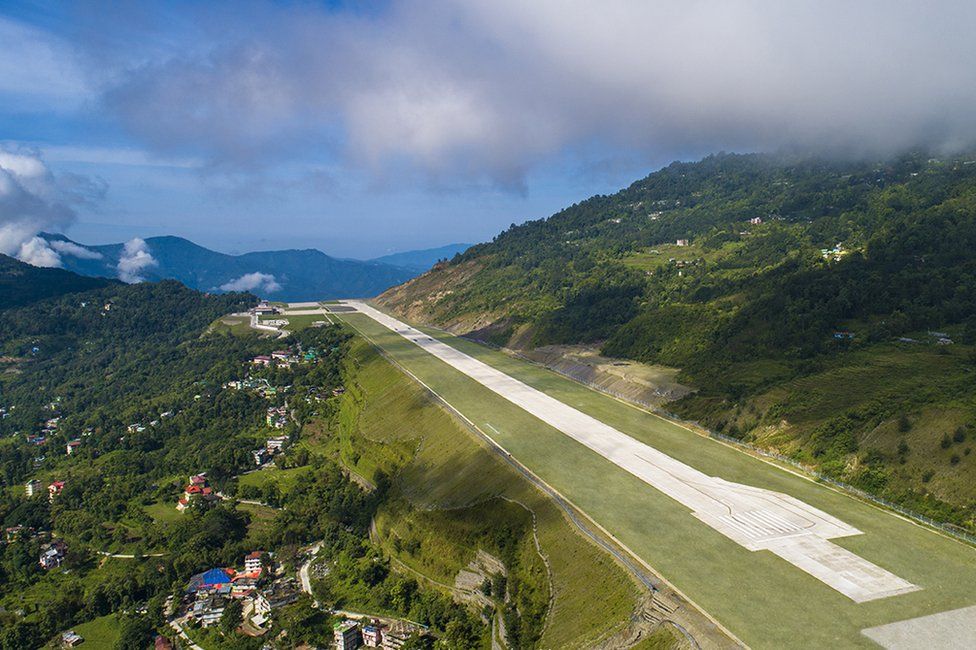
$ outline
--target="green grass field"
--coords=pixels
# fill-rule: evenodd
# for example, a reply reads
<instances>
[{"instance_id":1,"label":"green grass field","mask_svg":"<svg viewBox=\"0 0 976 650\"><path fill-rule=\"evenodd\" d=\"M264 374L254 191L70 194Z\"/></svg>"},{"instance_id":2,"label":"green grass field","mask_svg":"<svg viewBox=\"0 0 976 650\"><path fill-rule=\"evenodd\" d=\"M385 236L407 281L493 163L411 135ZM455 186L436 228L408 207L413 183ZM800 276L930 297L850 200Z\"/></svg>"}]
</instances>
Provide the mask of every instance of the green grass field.
<instances>
[{"instance_id":1,"label":"green grass field","mask_svg":"<svg viewBox=\"0 0 976 650\"><path fill-rule=\"evenodd\" d=\"M575 503L698 604L752 647L874 647L859 631L864 628L976 604L976 550L677 425L593 391L546 370L464 340L429 330L430 334L710 475L787 493L837 516L865 533L834 542L922 587L921 591L859 605L768 552L750 552L699 521L682 506L363 315L343 314L346 319L493 437L523 463Z\"/></svg>"},{"instance_id":2,"label":"green grass field","mask_svg":"<svg viewBox=\"0 0 976 650\"><path fill-rule=\"evenodd\" d=\"M473 559L479 547L492 551L485 535L507 513L534 514L538 540L552 573L549 578L530 534L520 544L520 579L533 590L535 603L553 593L553 603L539 647L554 648L585 648L625 627L637 603L637 588L625 572L574 529L557 506L484 446L451 415L432 400L424 390L381 357L370 345L358 340L350 355L356 383L345 394L333 444L358 451L359 461L355 469L371 479L369 468L387 471L399 467L395 486L403 500L383 510L376 518L379 541L386 551L413 570L438 583L453 584L453 576ZM400 537L404 548L412 538L420 542L417 552L394 549L393 537Z\"/></svg>"},{"instance_id":3,"label":"green grass field","mask_svg":"<svg viewBox=\"0 0 976 650\"><path fill-rule=\"evenodd\" d=\"M242 486L246 485L261 488L270 483L276 484L281 494L287 494L305 474L309 471L307 467L302 467L282 470L272 466L242 475L238 479L238 483Z\"/></svg>"},{"instance_id":4,"label":"green grass field","mask_svg":"<svg viewBox=\"0 0 976 650\"><path fill-rule=\"evenodd\" d=\"M157 523L167 524L179 521L182 515L176 508L176 503L175 502L156 502L143 508Z\"/></svg>"},{"instance_id":5,"label":"green grass field","mask_svg":"<svg viewBox=\"0 0 976 650\"><path fill-rule=\"evenodd\" d=\"M109 615L100 617L88 622L74 626L73 630L84 638L83 647L95 650L113 650L121 632L119 621L113 613Z\"/></svg>"}]
</instances>

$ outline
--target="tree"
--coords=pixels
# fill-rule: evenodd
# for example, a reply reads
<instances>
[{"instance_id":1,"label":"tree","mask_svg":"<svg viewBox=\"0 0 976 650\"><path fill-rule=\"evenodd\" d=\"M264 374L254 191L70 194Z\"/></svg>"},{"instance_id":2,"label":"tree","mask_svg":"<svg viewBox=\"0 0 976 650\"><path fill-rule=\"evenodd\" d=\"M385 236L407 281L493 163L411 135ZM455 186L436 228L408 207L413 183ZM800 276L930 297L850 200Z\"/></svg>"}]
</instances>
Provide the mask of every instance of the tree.
<instances>
[{"instance_id":1,"label":"tree","mask_svg":"<svg viewBox=\"0 0 976 650\"><path fill-rule=\"evenodd\" d=\"M126 616L121 623L121 629L120 636L115 645L115 650L144 650L149 644L153 636L153 631L152 626L148 618L140 616Z\"/></svg>"},{"instance_id":2,"label":"tree","mask_svg":"<svg viewBox=\"0 0 976 650\"><path fill-rule=\"evenodd\" d=\"M226 605L221 617L220 624L221 629L224 633L229 635L234 633L237 628L243 623L243 607L239 599L233 599Z\"/></svg>"}]
</instances>

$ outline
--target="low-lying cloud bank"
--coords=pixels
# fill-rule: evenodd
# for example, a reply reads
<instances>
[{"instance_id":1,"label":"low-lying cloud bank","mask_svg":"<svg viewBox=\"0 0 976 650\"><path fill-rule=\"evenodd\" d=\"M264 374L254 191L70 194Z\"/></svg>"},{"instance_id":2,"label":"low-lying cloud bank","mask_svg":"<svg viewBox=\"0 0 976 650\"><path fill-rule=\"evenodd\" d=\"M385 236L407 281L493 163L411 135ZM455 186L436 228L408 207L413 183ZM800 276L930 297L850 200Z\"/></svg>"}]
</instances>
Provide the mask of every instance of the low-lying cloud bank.
<instances>
[{"instance_id":1,"label":"low-lying cloud bank","mask_svg":"<svg viewBox=\"0 0 976 650\"><path fill-rule=\"evenodd\" d=\"M277 292L282 288L273 274L269 274L260 272L254 272L243 275L220 286L219 290L234 292L241 292L256 291L264 294Z\"/></svg>"},{"instance_id":2,"label":"low-lying cloud bank","mask_svg":"<svg viewBox=\"0 0 976 650\"><path fill-rule=\"evenodd\" d=\"M312 5L250 4L248 13L228 4L198 16L204 47L139 56L106 90L103 101L132 131L157 149L201 154L216 164L250 168L299 153L331 148L379 172L411 167L429 174L481 178L504 184L518 184L529 166L568 151L609 150L690 156L722 149L751 150L796 146L827 153L882 154L918 145L951 150L976 142L976 40L971 35L976 3L950 0L934 8L915 3L818 1L653 3L644 1L490 0L432 3L393 0L379 11L331 11Z\"/></svg>"},{"instance_id":3,"label":"low-lying cloud bank","mask_svg":"<svg viewBox=\"0 0 976 650\"><path fill-rule=\"evenodd\" d=\"M91 260L102 259L103 255L100 252L86 248L73 242L60 240L53 240L48 242L49 246L60 254L75 257L81 259Z\"/></svg>"}]
</instances>

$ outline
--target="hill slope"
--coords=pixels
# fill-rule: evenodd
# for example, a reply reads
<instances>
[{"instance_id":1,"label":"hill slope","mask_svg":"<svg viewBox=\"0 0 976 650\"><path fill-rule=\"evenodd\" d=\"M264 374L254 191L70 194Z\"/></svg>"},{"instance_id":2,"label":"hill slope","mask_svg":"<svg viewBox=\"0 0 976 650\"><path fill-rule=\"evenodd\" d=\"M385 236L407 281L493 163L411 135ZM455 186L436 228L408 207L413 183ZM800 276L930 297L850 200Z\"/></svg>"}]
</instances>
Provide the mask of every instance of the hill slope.
<instances>
[{"instance_id":1,"label":"hill slope","mask_svg":"<svg viewBox=\"0 0 976 650\"><path fill-rule=\"evenodd\" d=\"M183 238L167 236L148 238L145 246L157 264L144 267L139 274L147 280L176 279L192 288L203 291L247 290L275 300L309 300L376 295L387 288L413 277L417 271L382 263L334 258L314 249L253 252L240 255L230 255L210 250ZM118 278L118 265L124 249L123 243L82 247L94 253L86 258L63 252L62 259L66 269L83 275ZM70 241L65 236L46 234L48 241Z\"/></svg>"},{"instance_id":2,"label":"hill slope","mask_svg":"<svg viewBox=\"0 0 976 650\"><path fill-rule=\"evenodd\" d=\"M717 155L695 163L675 163L613 195L593 197L546 219L516 226L426 274L382 295L379 301L402 315L504 345L527 348L549 344L596 343L604 354L683 368L681 379L700 390L667 407L726 434L778 452L869 491L954 523L972 527L976 492L976 464L967 444L976 415L972 371L976 321L976 166L967 158L939 161L917 154L885 162L842 163L755 155Z\"/></svg>"},{"instance_id":3,"label":"hill slope","mask_svg":"<svg viewBox=\"0 0 976 650\"><path fill-rule=\"evenodd\" d=\"M108 286L112 282L105 280L85 277L60 269L40 268L29 265L7 256L0 254L0 308L25 306L44 299Z\"/></svg>"}]
</instances>

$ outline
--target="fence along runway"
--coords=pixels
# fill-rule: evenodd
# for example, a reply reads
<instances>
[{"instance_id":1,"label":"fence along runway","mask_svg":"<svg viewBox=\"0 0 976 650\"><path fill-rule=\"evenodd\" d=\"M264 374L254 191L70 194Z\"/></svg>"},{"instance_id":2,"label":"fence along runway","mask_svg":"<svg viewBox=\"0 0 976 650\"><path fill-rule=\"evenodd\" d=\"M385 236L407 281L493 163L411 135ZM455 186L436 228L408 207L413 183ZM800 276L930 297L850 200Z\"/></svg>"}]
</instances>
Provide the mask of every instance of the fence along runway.
<instances>
[{"instance_id":1,"label":"fence along runway","mask_svg":"<svg viewBox=\"0 0 976 650\"><path fill-rule=\"evenodd\" d=\"M507 400L577 441L690 509L695 517L751 551L768 550L856 602L864 602L914 591L920 588L828 540L835 538L861 534L859 530L822 511L788 495L709 476L510 376L360 301L343 301L346 305L365 315L410 341Z\"/></svg>"}]
</instances>

